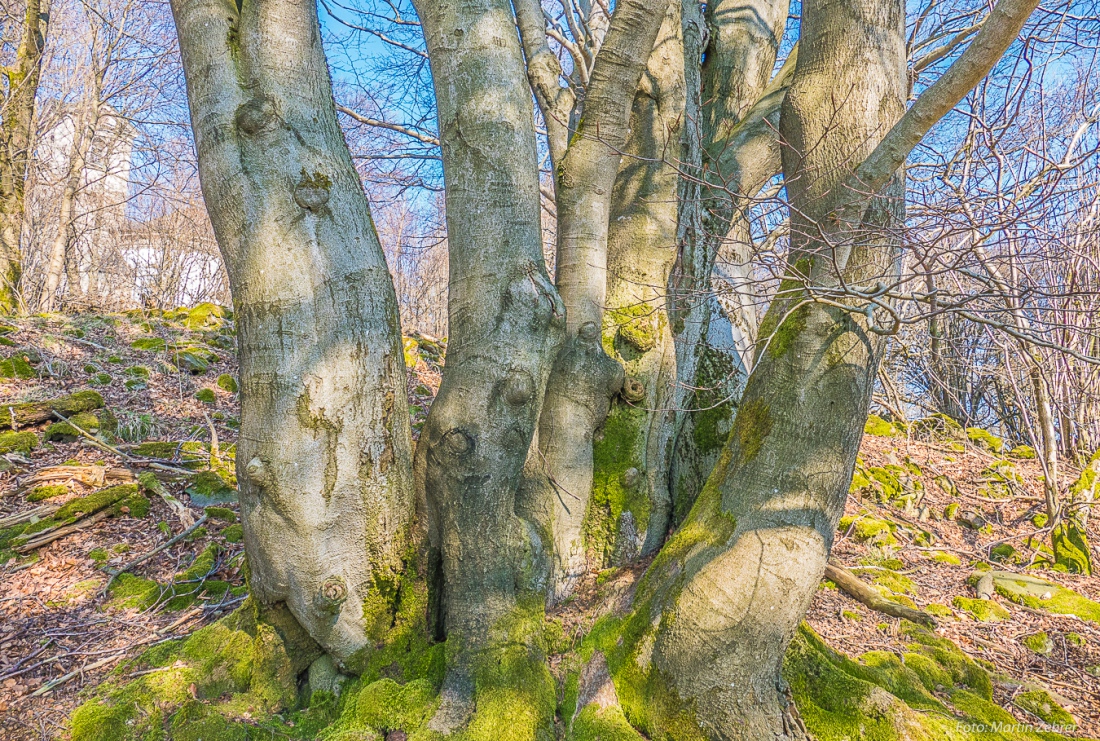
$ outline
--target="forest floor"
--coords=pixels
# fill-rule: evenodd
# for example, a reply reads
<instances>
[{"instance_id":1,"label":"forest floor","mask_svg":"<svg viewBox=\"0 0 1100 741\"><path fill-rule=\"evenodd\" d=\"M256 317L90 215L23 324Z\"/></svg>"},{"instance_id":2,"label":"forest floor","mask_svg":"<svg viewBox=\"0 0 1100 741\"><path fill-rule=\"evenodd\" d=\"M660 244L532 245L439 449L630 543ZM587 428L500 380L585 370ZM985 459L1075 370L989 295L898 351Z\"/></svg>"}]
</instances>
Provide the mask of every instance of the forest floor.
<instances>
[{"instance_id":1,"label":"forest floor","mask_svg":"<svg viewBox=\"0 0 1100 741\"><path fill-rule=\"evenodd\" d=\"M64 415L98 440L54 425L59 416L16 427L35 433L34 442L1 433L11 421L0 421L0 738L10 741L64 737L67 719L84 695L119 664L155 644L184 636L230 612L245 597L239 526L233 494L233 456L239 417L231 321L210 305L164 314L35 317L0 329L0 405L52 400L88 388L101 395L105 408ZM986 438L917 440L888 425L865 437L856 481L834 549L834 558L886 596L937 614L937 632L992 669L995 700L1024 724L1041 721L1014 700L1039 686L1076 718L1078 736L1100 737L1100 612L1086 620L994 597L1001 620L974 608L973 573L984 568L1035 575L1100 602L1100 580L1028 566L1040 552L1027 544L1041 529L1041 471L1036 460L996 454ZM903 654L907 646L896 619L868 609L826 581L814 599L806 622L835 650L854 657L871 650ZM409 380L410 413L418 430L440 379L441 349L430 337L406 342L406 358L415 364ZM628 591L642 567L590 574L579 593L558 615L568 629L581 630L595 619L591 609L611 587ZM94 494L122 482L118 498L93 506ZM1093 543L1100 543L1095 517L1088 533ZM110 574L128 568L108 588ZM1072 467L1062 475L1071 482L1077 473Z\"/></svg>"}]
</instances>

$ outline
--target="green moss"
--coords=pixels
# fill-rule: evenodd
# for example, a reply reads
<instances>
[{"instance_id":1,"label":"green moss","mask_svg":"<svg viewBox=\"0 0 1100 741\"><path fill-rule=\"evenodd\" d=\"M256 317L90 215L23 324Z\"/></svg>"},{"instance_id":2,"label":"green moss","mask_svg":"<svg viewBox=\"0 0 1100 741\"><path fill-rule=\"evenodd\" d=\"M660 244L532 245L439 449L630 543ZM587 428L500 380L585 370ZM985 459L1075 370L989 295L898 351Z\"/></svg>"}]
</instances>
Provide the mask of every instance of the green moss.
<instances>
[{"instance_id":1,"label":"green moss","mask_svg":"<svg viewBox=\"0 0 1100 741\"><path fill-rule=\"evenodd\" d=\"M62 484L44 485L36 487L27 495L27 502L36 502L60 496L64 496L70 493L68 487Z\"/></svg>"},{"instance_id":2,"label":"green moss","mask_svg":"<svg viewBox=\"0 0 1100 741\"><path fill-rule=\"evenodd\" d=\"M993 601L956 596L952 603L956 608L969 614L979 622L999 622L1010 619L1011 615L1005 608Z\"/></svg>"},{"instance_id":3,"label":"green moss","mask_svg":"<svg viewBox=\"0 0 1100 741\"><path fill-rule=\"evenodd\" d=\"M781 284L775 300L761 323L759 337L761 343L766 343L767 351L772 357L780 358L789 351L805 328L809 310L809 306L802 306L786 314L799 298L792 293L802 291L803 281L785 279Z\"/></svg>"},{"instance_id":4,"label":"green moss","mask_svg":"<svg viewBox=\"0 0 1100 741\"><path fill-rule=\"evenodd\" d=\"M1013 560L1017 553L1016 549L1011 545L1007 543L1002 543L993 547L990 551L990 560L997 562L1004 562Z\"/></svg>"},{"instance_id":5,"label":"green moss","mask_svg":"<svg viewBox=\"0 0 1100 741\"><path fill-rule=\"evenodd\" d=\"M604 317L604 334L613 336L615 349L628 360L634 359L635 354L648 352L657 346L665 320L662 312L644 303L637 303L632 305L609 308ZM629 351L621 346L625 343L630 346Z\"/></svg>"},{"instance_id":6,"label":"green moss","mask_svg":"<svg viewBox=\"0 0 1100 741\"><path fill-rule=\"evenodd\" d=\"M232 502L236 500L236 489L219 471L199 471L191 480L189 484L185 489L186 493L190 495L192 502L198 506L207 506L212 504Z\"/></svg>"},{"instance_id":7,"label":"green moss","mask_svg":"<svg viewBox=\"0 0 1100 741\"><path fill-rule=\"evenodd\" d=\"M100 419L93 412L83 412L69 417L69 422L56 422L50 425L43 434L43 441L48 442L73 442L81 436L76 427L94 435L100 430Z\"/></svg>"},{"instance_id":8,"label":"green moss","mask_svg":"<svg viewBox=\"0 0 1100 741\"><path fill-rule=\"evenodd\" d=\"M944 519L949 521L954 520L959 511L960 505L957 503L951 503L946 506L944 510Z\"/></svg>"},{"instance_id":9,"label":"green moss","mask_svg":"<svg viewBox=\"0 0 1100 741\"><path fill-rule=\"evenodd\" d=\"M846 619L855 622L862 622L862 616L857 612L850 610L845 609L841 611L841 616Z\"/></svg>"},{"instance_id":10,"label":"green moss","mask_svg":"<svg viewBox=\"0 0 1100 741\"><path fill-rule=\"evenodd\" d=\"M930 603L923 609L930 614L937 617L944 617L949 618L954 616L954 611L948 606L937 603Z\"/></svg>"},{"instance_id":11,"label":"green moss","mask_svg":"<svg viewBox=\"0 0 1100 741\"><path fill-rule=\"evenodd\" d=\"M1076 728L1076 720L1055 701L1047 690L1040 688L1034 688L1016 695L1013 701L1020 708L1038 717L1048 724L1068 729Z\"/></svg>"},{"instance_id":12,"label":"green moss","mask_svg":"<svg viewBox=\"0 0 1100 741\"><path fill-rule=\"evenodd\" d=\"M1036 459L1037 455L1035 449L1027 445L1019 445L1008 451L1007 455L1012 458L1021 459Z\"/></svg>"},{"instance_id":13,"label":"green moss","mask_svg":"<svg viewBox=\"0 0 1100 741\"><path fill-rule=\"evenodd\" d=\"M616 403L610 411L604 425L604 437L593 447L593 488L584 523L585 548L597 555L603 563L613 563L631 554L625 550L630 544L623 541L624 527L629 518L635 531L645 531L652 507L642 472L644 465L640 453L644 440L647 412L642 408ZM635 475L627 475L632 468Z\"/></svg>"},{"instance_id":14,"label":"green moss","mask_svg":"<svg viewBox=\"0 0 1100 741\"><path fill-rule=\"evenodd\" d=\"M1086 645L1087 642L1085 638L1079 634L1072 632L1064 634L1064 637L1067 644L1080 647Z\"/></svg>"},{"instance_id":15,"label":"green moss","mask_svg":"<svg viewBox=\"0 0 1100 741\"><path fill-rule=\"evenodd\" d=\"M159 352L165 350L167 346L165 340L159 337L152 336L150 337L142 337L131 342L131 348L138 350L152 352Z\"/></svg>"},{"instance_id":16,"label":"green moss","mask_svg":"<svg viewBox=\"0 0 1100 741\"><path fill-rule=\"evenodd\" d=\"M248 600L240 610L185 639L152 647L128 666L124 666L97 689L93 697L78 708L71 719L71 741L136 741L162 737L166 727L171 739L178 740L255 738L254 724L238 720L246 712L260 717L290 707L296 698L296 677L319 653L298 628L281 618L272 623L266 621L279 611L270 611L260 618L256 604ZM127 680L127 674L135 670L154 670L136 679Z\"/></svg>"},{"instance_id":17,"label":"green moss","mask_svg":"<svg viewBox=\"0 0 1100 741\"><path fill-rule=\"evenodd\" d=\"M95 548L87 553L87 557L92 560L98 565L105 563L110 557L107 551L103 548Z\"/></svg>"},{"instance_id":18,"label":"green moss","mask_svg":"<svg viewBox=\"0 0 1100 741\"><path fill-rule=\"evenodd\" d=\"M238 520L236 513L231 509L223 507L213 506L209 506L204 509L204 513L211 519L215 520L219 520L230 523L234 523Z\"/></svg>"},{"instance_id":19,"label":"green moss","mask_svg":"<svg viewBox=\"0 0 1100 741\"><path fill-rule=\"evenodd\" d=\"M230 311L224 307L207 302L203 302L190 309L185 311L183 322L188 329L195 331L202 329L222 326L231 315Z\"/></svg>"},{"instance_id":20,"label":"green moss","mask_svg":"<svg viewBox=\"0 0 1100 741\"><path fill-rule=\"evenodd\" d=\"M37 435L31 431L23 431L19 432L10 432L0 433L0 454L12 453L15 452L24 454L28 454L38 447L39 441Z\"/></svg>"},{"instance_id":21,"label":"green moss","mask_svg":"<svg viewBox=\"0 0 1100 741\"><path fill-rule=\"evenodd\" d=\"M942 552L936 552L931 557L933 561L957 566L962 564L960 558L953 554Z\"/></svg>"},{"instance_id":22,"label":"green moss","mask_svg":"<svg viewBox=\"0 0 1100 741\"><path fill-rule=\"evenodd\" d=\"M899 429L892 423L875 414L870 414L865 424L864 433L868 435L882 437L895 437L900 434Z\"/></svg>"},{"instance_id":23,"label":"green moss","mask_svg":"<svg viewBox=\"0 0 1100 741\"><path fill-rule=\"evenodd\" d=\"M0 378L25 380L37 377L37 372L31 364L25 359L23 355L18 353L10 356L0 362Z\"/></svg>"},{"instance_id":24,"label":"green moss","mask_svg":"<svg viewBox=\"0 0 1100 741\"><path fill-rule=\"evenodd\" d=\"M222 374L218 376L216 383L218 387L229 393L236 394L239 390L239 386L235 376L228 374Z\"/></svg>"},{"instance_id":25,"label":"green moss","mask_svg":"<svg viewBox=\"0 0 1100 741\"><path fill-rule=\"evenodd\" d=\"M1002 439L983 429L975 427L966 428L966 434L971 443L980 448L990 452L1000 454L1003 450L1004 444Z\"/></svg>"},{"instance_id":26,"label":"green moss","mask_svg":"<svg viewBox=\"0 0 1100 741\"><path fill-rule=\"evenodd\" d=\"M1044 610L1058 614L1073 615L1100 624L1100 604L1080 595L1073 591L1034 576L1007 572L992 572L996 591L1010 600L1034 609Z\"/></svg>"},{"instance_id":27,"label":"green moss","mask_svg":"<svg viewBox=\"0 0 1100 741\"><path fill-rule=\"evenodd\" d=\"M731 434L737 439L739 453L738 464L743 465L747 464L756 458L763 446L764 441L771 432L772 428L772 422L769 405L760 399L752 399L742 404L734 420L734 426Z\"/></svg>"},{"instance_id":28,"label":"green moss","mask_svg":"<svg viewBox=\"0 0 1100 741\"><path fill-rule=\"evenodd\" d=\"M205 403L212 404L216 402L216 395L213 389L207 388L201 388L195 394L195 398L200 401Z\"/></svg>"},{"instance_id":29,"label":"green moss","mask_svg":"<svg viewBox=\"0 0 1100 741\"><path fill-rule=\"evenodd\" d=\"M230 543L240 543L243 539L243 527L239 524L234 524L224 529L221 534L226 541Z\"/></svg>"},{"instance_id":30,"label":"green moss","mask_svg":"<svg viewBox=\"0 0 1100 741\"><path fill-rule=\"evenodd\" d=\"M109 589L109 606L120 608L133 608L141 610L145 610L157 603L162 593L161 585L154 580L145 579L126 572L118 576L112 583Z\"/></svg>"},{"instance_id":31,"label":"green moss","mask_svg":"<svg viewBox=\"0 0 1100 741\"><path fill-rule=\"evenodd\" d=\"M569 738L573 741L641 741L646 738L631 726L620 707L613 705L605 709L593 703L582 709L573 722Z\"/></svg>"},{"instance_id":32,"label":"green moss","mask_svg":"<svg viewBox=\"0 0 1100 741\"><path fill-rule=\"evenodd\" d=\"M1054 558L1053 568L1071 573L1092 575L1091 555L1090 548L1084 533L1073 520L1066 518L1051 532L1051 540Z\"/></svg>"},{"instance_id":33,"label":"green moss","mask_svg":"<svg viewBox=\"0 0 1100 741\"><path fill-rule=\"evenodd\" d=\"M902 594L917 595L917 590L915 583L906 576L891 570L871 569L857 569L853 573L869 577L876 584L896 594Z\"/></svg>"},{"instance_id":34,"label":"green moss","mask_svg":"<svg viewBox=\"0 0 1100 741\"><path fill-rule=\"evenodd\" d=\"M838 530L842 533L850 533L851 537L858 542L892 546L897 544L897 540L892 535L893 526L890 522L862 514L853 516L845 516L840 521Z\"/></svg>"},{"instance_id":35,"label":"green moss","mask_svg":"<svg viewBox=\"0 0 1100 741\"><path fill-rule=\"evenodd\" d=\"M1054 644L1049 635L1045 632L1038 632L1038 633L1027 635L1022 638L1022 643L1029 649L1037 654L1048 655L1054 651Z\"/></svg>"}]
</instances>

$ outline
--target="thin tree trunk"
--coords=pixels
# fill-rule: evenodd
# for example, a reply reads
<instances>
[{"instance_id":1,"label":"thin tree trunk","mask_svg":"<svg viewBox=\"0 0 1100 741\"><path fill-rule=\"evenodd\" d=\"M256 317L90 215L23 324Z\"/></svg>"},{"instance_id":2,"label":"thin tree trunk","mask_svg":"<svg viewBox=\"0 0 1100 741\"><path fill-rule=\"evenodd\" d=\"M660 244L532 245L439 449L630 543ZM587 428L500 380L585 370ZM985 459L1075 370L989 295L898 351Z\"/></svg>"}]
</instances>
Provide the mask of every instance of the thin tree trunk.
<instances>
[{"instance_id":1,"label":"thin tree trunk","mask_svg":"<svg viewBox=\"0 0 1100 741\"><path fill-rule=\"evenodd\" d=\"M21 39L12 64L2 70L6 83L6 94L0 118L0 314L24 311L21 283L23 264L21 237L25 206L25 186L31 151L35 105L41 70L41 64L49 23L49 0L26 0Z\"/></svg>"},{"instance_id":2,"label":"thin tree trunk","mask_svg":"<svg viewBox=\"0 0 1100 741\"><path fill-rule=\"evenodd\" d=\"M242 411L237 461L245 541L253 597L266 604L285 602L298 622L347 671L359 671L393 620L396 596L406 573L412 515L411 445L396 298L362 187L337 121L315 5L294 0L172 0L183 59L203 190L231 283L238 326Z\"/></svg>"},{"instance_id":3,"label":"thin tree trunk","mask_svg":"<svg viewBox=\"0 0 1100 741\"><path fill-rule=\"evenodd\" d=\"M555 521L559 524L557 599L563 598L586 568L585 547L597 554L603 564L620 563L657 549L667 533L671 510L668 473L674 422L675 355L667 307L667 286L675 255L680 132L685 112L684 53L681 2L671 2L634 98L628 135L612 195L607 250L606 310L603 319L602 346L612 359L622 365L627 376L624 394L612 402L609 414L595 440L592 500L586 510L561 499Z\"/></svg>"},{"instance_id":4,"label":"thin tree trunk","mask_svg":"<svg viewBox=\"0 0 1100 741\"><path fill-rule=\"evenodd\" d=\"M608 356L602 344L603 310L606 302L609 222L615 181L626 144L634 96L663 22L667 0L652 6L640 0L624 0L617 4L608 30L594 64L581 119L557 169L557 218L558 240L556 284L566 308L568 335L551 372L538 430L537 443L529 455L524 500L543 531L550 534L556 548L551 598L563 598L583 567L583 544L580 528L591 497L593 482L593 442L614 397L623 386L623 368ZM644 394L628 392L628 397L639 402Z\"/></svg>"},{"instance_id":5,"label":"thin tree trunk","mask_svg":"<svg viewBox=\"0 0 1100 741\"><path fill-rule=\"evenodd\" d=\"M93 73L94 81L78 116L73 119L73 140L69 156L69 167L64 183L58 213L57 233L50 247L46 281L40 308L47 312L54 311L61 300L57 294L75 235L75 205L81 182L86 170L87 159L99 122L99 91L101 79L99 73Z\"/></svg>"}]
</instances>

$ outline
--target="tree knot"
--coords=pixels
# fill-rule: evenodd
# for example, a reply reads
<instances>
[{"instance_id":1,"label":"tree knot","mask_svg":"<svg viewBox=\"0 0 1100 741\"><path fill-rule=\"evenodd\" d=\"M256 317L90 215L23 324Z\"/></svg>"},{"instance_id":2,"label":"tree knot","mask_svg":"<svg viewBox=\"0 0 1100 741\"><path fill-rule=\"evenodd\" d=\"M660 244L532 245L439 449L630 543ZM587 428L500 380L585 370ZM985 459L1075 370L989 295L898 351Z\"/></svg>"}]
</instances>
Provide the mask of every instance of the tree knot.
<instances>
[{"instance_id":1,"label":"tree knot","mask_svg":"<svg viewBox=\"0 0 1100 741\"><path fill-rule=\"evenodd\" d=\"M336 576L329 576L322 584L314 600L315 607L322 612L333 613L345 602L348 596L348 589L342 577Z\"/></svg>"}]
</instances>

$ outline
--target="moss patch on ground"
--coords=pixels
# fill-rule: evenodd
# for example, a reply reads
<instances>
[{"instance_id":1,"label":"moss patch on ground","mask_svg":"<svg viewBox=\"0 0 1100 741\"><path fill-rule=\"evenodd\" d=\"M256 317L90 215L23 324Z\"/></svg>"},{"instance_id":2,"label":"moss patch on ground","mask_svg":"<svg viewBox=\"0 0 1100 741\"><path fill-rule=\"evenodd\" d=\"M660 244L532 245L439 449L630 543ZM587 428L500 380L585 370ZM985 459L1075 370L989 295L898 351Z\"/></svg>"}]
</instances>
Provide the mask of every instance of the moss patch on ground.
<instances>
[{"instance_id":1,"label":"moss patch on ground","mask_svg":"<svg viewBox=\"0 0 1100 741\"><path fill-rule=\"evenodd\" d=\"M786 656L783 671L803 720L816 741L901 741L905 739L960 741L999 739L1018 741L1064 738L1058 734L1028 729L1002 708L992 702L992 684L988 673L949 641L904 621L902 630L912 641L903 657L889 652L872 651L852 660L831 649L807 625L800 628ZM1001 731L992 731L990 727L1000 723Z\"/></svg>"}]
</instances>

